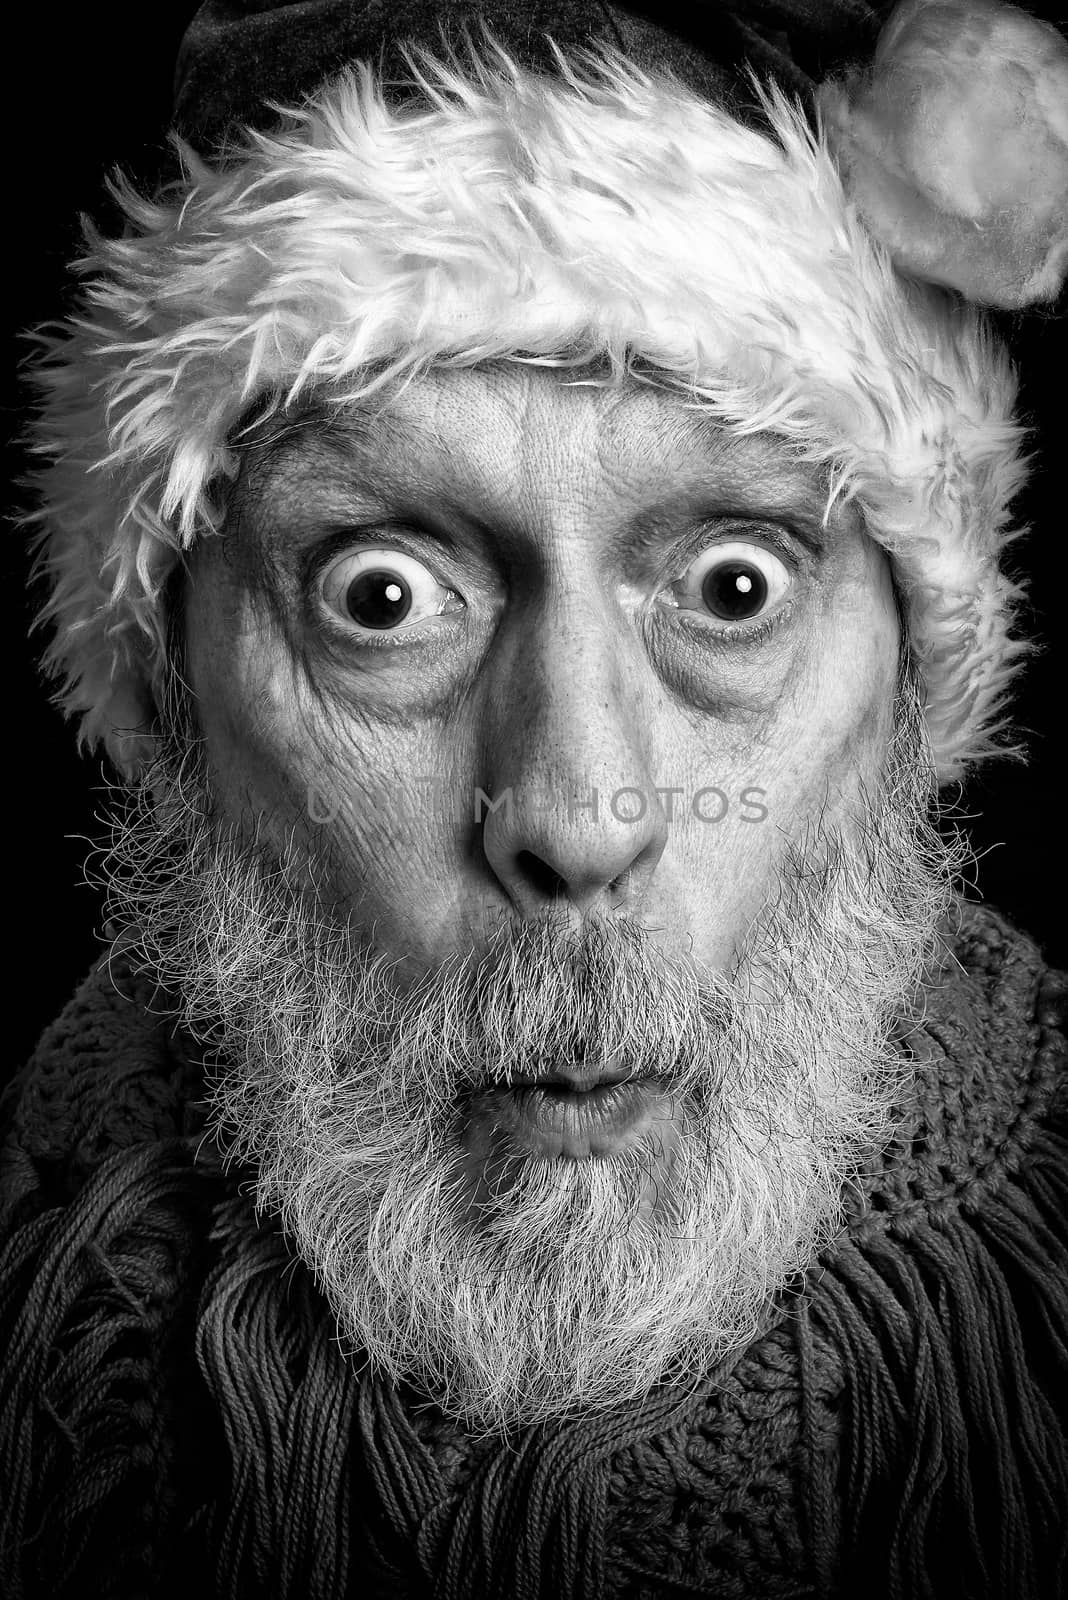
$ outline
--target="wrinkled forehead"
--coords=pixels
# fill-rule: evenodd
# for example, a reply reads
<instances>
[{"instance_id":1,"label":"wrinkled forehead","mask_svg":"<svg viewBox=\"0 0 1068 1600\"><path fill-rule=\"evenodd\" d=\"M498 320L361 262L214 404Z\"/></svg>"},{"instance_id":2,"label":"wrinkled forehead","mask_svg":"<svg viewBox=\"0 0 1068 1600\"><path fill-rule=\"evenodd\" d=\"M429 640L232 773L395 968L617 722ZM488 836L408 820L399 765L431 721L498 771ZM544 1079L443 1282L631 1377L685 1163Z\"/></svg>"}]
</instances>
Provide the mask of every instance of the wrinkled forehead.
<instances>
[{"instance_id":1,"label":"wrinkled forehead","mask_svg":"<svg viewBox=\"0 0 1068 1600\"><path fill-rule=\"evenodd\" d=\"M827 512L832 473L826 463L810 461L792 439L770 430L739 432L714 413L653 375L613 377L598 363L579 371L498 360L460 369L433 368L373 399L348 397L339 386L322 385L246 418L232 437L243 485L282 485L312 469L370 477L398 488L414 482L483 486L503 503L520 490L514 471L520 455L559 475L562 489L594 473L622 490L645 496L719 486Z\"/></svg>"}]
</instances>

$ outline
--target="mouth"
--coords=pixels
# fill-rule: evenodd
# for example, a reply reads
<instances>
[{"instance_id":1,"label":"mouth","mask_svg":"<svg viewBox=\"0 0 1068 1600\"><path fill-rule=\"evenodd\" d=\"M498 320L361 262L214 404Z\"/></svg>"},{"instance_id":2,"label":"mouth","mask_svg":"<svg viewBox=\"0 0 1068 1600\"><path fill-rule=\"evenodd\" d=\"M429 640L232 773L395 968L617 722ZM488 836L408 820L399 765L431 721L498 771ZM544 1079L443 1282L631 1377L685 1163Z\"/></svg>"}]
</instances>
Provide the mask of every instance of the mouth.
<instances>
[{"instance_id":1,"label":"mouth","mask_svg":"<svg viewBox=\"0 0 1068 1600\"><path fill-rule=\"evenodd\" d=\"M497 1134L505 1134L508 1143L526 1153L551 1158L584 1159L593 1156L611 1156L637 1141L654 1121L671 1121L672 1105L663 1078L649 1075L636 1078L627 1072L583 1067L562 1069L533 1079L514 1074L508 1084L496 1084L480 1092L472 1107L472 1116Z\"/></svg>"},{"instance_id":2,"label":"mouth","mask_svg":"<svg viewBox=\"0 0 1068 1600\"><path fill-rule=\"evenodd\" d=\"M486 1087L493 1089L515 1089L534 1088L583 1094L629 1082L648 1081L636 1076L625 1067L601 1062L588 1063L576 1061L556 1066L550 1071L537 1074L511 1073L506 1083L494 1083Z\"/></svg>"}]
</instances>

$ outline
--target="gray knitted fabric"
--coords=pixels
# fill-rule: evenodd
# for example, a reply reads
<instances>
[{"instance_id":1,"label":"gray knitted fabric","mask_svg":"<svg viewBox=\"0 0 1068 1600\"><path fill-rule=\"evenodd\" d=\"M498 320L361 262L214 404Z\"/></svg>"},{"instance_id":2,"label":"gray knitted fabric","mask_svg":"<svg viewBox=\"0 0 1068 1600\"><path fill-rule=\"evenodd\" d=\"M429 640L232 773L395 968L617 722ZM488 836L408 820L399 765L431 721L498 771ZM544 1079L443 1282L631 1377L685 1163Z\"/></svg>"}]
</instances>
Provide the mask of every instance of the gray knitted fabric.
<instances>
[{"instance_id":1,"label":"gray knitted fabric","mask_svg":"<svg viewBox=\"0 0 1068 1600\"><path fill-rule=\"evenodd\" d=\"M689 1594L748 1600L843 1596L843 1600L1054 1600L1065 1591L1068 1482L1068 1144L1062 978L1046 970L1034 945L990 912L969 908L916 1039L916 1084L895 1143L866 1175L841 1238L773 1308L761 1338L713 1372L698 1395L666 1391L628 1412L476 1446L423 1398L355 1373L333 1340L333 1321L306 1270L270 1225L257 1225L237 1175L224 1176L201 1136L198 1064L180 1049L150 990L121 966L88 979L6 1097L0 1185L0 1592L5 1600L208 1595L307 1600L384 1596L643 1600Z\"/></svg>"}]
</instances>

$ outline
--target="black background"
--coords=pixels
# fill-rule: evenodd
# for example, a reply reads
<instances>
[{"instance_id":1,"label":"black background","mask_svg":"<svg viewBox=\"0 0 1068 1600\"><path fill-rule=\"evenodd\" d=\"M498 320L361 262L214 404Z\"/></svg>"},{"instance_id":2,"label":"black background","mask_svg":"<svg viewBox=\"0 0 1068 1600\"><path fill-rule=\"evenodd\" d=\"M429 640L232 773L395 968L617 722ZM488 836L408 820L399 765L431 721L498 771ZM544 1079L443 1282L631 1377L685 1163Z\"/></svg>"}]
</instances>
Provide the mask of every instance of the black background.
<instances>
[{"instance_id":1,"label":"black background","mask_svg":"<svg viewBox=\"0 0 1068 1600\"><path fill-rule=\"evenodd\" d=\"M59 313L64 303L66 264L79 253L78 212L115 227L115 214L103 192L103 174L118 163L150 186L168 166L165 143L174 57L193 4L144 6L19 8L21 38L16 49L8 37L4 185L6 293L12 340L4 402L8 484L20 471L19 433L25 400L16 375L21 331ZM1031 754L1027 766L995 762L959 796L958 813L967 817L980 860L977 891L1035 934L1054 963L1068 966L1063 887L1063 812L1060 751L1065 692L1065 507L1068 496L1068 409L1063 398L1068 347L1068 294L1055 312L999 321L1022 370L1024 412L1034 426L1039 462L1018 514L1033 530L1014 555L1031 588L1030 631L1044 646L1029 667L1016 706ZM80 882L85 842L101 799L100 762L77 757L72 731L48 704L34 665L40 642L26 640L34 605L26 596L28 561L23 533L8 525L3 560L9 739L4 786L10 808L6 831L9 1008L15 1024L2 1076L15 1067L94 959L98 909L94 894ZM8 503L17 510L21 493L12 486ZM1060 10L1044 12L1065 25Z\"/></svg>"}]
</instances>

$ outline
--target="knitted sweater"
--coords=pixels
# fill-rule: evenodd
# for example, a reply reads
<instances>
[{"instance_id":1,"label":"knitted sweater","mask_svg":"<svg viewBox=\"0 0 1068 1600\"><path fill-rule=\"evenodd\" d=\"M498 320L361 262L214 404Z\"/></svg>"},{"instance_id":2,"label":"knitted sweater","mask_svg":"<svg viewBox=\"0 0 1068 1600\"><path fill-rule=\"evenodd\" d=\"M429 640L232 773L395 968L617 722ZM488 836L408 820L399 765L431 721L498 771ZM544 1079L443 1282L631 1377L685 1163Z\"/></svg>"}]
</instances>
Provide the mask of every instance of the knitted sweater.
<instances>
[{"instance_id":1,"label":"knitted sweater","mask_svg":"<svg viewBox=\"0 0 1068 1600\"><path fill-rule=\"evenodd\" d=\"M222 1172L201 1132L200 1073L143 983L118 964L86 981L5 1098L0 1204L0 1595L115 1600L174 1594L303 1600L385 1596L653 1600L704 1594L731 1600L898 1597L902 1600L1052 1600L1066 1592L1068 1480L1068 1114L1060 1017L1066 983L1046 970L1034 945L989 911L966 908L953 961L931 987L899 1136L864 1176L840 1237L774 1307L759 1338L718 1367L696 1395L665 1391L626 1412L499 1441L472 1441L418 1396L360 1373L340 1352L328 1307L274 1226L255 1222L246 1181Z\"/></svg>"}]
</instances>

